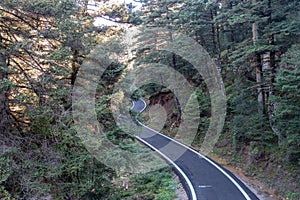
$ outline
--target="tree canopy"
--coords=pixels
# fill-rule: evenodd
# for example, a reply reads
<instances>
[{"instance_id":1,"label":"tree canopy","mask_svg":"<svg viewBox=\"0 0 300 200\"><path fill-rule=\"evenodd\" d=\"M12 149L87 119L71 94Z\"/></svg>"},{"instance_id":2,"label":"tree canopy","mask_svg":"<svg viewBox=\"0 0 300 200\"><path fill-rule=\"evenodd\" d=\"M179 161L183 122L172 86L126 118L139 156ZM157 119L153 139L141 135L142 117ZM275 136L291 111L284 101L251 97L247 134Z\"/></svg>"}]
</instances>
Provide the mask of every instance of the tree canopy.
<instances>
[{"instance_id":1,"label":"tree canopy","mask_svg":"<svg viewBox=\"0 0 300 200\"><path fill-rule=\"evenodd\" d=\"M180 32L194 39L207 51L216 64L222 76L227 96L227 115L224 129L213 153L225 157L234 164L242 168L249 174L261 174L256 177L264 180L281 195L289 199L299 199L300 139L300 20L300 2L295 0L178 0L122 2L112 2L105 0L2 0L0 4L0 165L0 199L172 199L176 197L175 191L178 186L175 182L170 168L164 168L141 175L135 175L109 168L89 153L81 140L77 137L72 114L72 94L76 79L83 63L98 45L111 44L123 48L122 44L108 43L124 32L129 27L148 27L157 28L157 34L164 34L168 40L174 40L174 32ZM135 152L145 152L144 148L139 145L132 136L124 133L116 123L110 105L113 98L121 102L124 94L114 94L114 87L123 80L127 72L148 63L154 63L170 66L185 77L188 83L197 88L195 94L199 102L200 116L194 114L192 109L188 110L192 121L200 121L198 127L189 127L197 129L197 135L192 144L195 148L201 147L212 115L210 98L207 86L201 74L186 60L177 54L159 50L159 41L145 36L138 38L139 45L132 56L126 53L110 64L104 72L96 90L95 105L97 120L103 125L107 138L114 144L119 144L122 148ZM132 93L132 98L144 97L150 105L158 103L167 110L166 121L162 131L166 134L175 137L184 114L179 101L174 92L160 84L148 84ZM113 25L95 25L101 17L113 22ZM150 117L146 113L139 118L145 121ZM135 3L140 5L139 9L134 8ZM159 32L160 28L165 28L163 33Z\"/></svg>"}]
</instances>

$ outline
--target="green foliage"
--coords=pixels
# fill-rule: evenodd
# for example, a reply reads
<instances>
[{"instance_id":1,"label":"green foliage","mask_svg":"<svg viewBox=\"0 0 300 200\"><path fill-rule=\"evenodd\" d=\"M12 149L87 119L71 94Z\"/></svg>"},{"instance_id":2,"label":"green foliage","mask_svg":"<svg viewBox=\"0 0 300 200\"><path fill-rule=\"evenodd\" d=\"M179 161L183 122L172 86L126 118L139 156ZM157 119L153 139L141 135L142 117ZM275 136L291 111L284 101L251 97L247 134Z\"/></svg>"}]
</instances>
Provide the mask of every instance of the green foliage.
<instances>
[{"instance_id":1,"label":"green foliage","mask_svg":"<svg viewBox=\"0 0 300 200\"><path fill-rule=\"evenodd\" d=\"M288 199L292 200L296 200L300 198L300 194L292 192L293 191L288 191L286 197Z\"/></svg>"},{"instance_id":2,"label":"green foliage","mask_svg":"<svg viewBox=\"0 0 300 200\"><path fill-rule=\"evenodd\" d=\"M17 169L17 167L16 167L12 157L15 152L15 150L13 149L8 149L4 150L4 148L0 155L0 198L4 200L13 200L10 193L5 189L5 184L10 177L11 175L12 177L14 173Z\"/></svg>"},{"instance_id":3,"label":"green foliage","mask_svg":"<svg viewBox=\"0 0 300 200\"><path fill-rule=\"evenodd\" d=\"M275 86L278 91L278 94L275 98L276 104L275 111L275 115L276 125L279 130L284 136L284 146L287 152L287 159L294 163L299 164L300 158L300 137L299 133L300 121L300 63L298 58L300 57L299 45L295 45L290 49L286 55L286 59L283 60L283 64L287 64L287 68L281 68L278 73Z\"/></svg>"},{"instance_id":4,"label":"green foliage","mask_svg":"<svg viewBox=\"0 0 300 200\"><path fill-rule=\"evenodd\" d=\"M299 133L300 121L300 61L300 41L299 0L270 0L246 1L229 0L225 1L170 0L162 1L142 1L144 9L130 14L125 5L113 5L93 14L87 12L88 1L58 0L2 0L0 4L0 43L1 50L0 87L1 111L0 125L9 131L0 132L1 144L0 165L0 199L137 199L175 199L174 191L178 186L174 184L170 169L155 171L144 175L128 176L129 189L125 189L121 184L115 184L112 180L120 180L120 174L108 168L92 157L77 137L72 118L71 93L78 71L83 60L99 41L105 41L107 37L118 32L113 29L93 27L94 16L101 14L107 16L116 21L131 22L148 26L170 28L162 34L171 39L172 31L181 31L192 37L198 42L215 58L224 76L228 92L228 112L225 133L235 148L234 154L244 148L250 147L251 154L257 157L261 162L265 162L260 155L282 155L283 159L278 159L281 165L291 165L291 169L299 168L300 160L300 137ZM193 145L200 145L209 124L210 116L209 97L200 74L188 63L180 57L169 52L159 51L149 45L150 38L140 38L140 49L137 49L136 66L145 63L158 63L170 66L185 76L189 83L197 88L195 97L199 100L200 117L194 114L192 105L185 111L191 121L197 123L198 134ZM121 81L127 66L116 62L110 65L103 74L98 88L95 102L97 118L103 126L108 139L123 150L145 153L147 151L135 142L133 137L126 134L116 126L109 106L111 99L116 99L119 106L127 94L119 93L112 95L114 85ZM135 91L132 96L135 100L142 96L157 96L171 91L158 84L149 84ZM261 58L273 52L273 63L264 60L260 64L273 65L263 71L263 78L259 84L256 79L253 59L256 55ZM275 113L263 113L258 112L257 94L257 84L263 87L266 107L274 108ZM258 38L254 45L252 29L253 22L258 26ZM283 137L280 145L271 130L275 127ZM295 199L299 198L298 191L287 192L287 198ZM274 95L267 99L273 85L272 78L276 78ZM178 117L179 109L174 107L173 112ZM269 119L272 114L275 121Z\"/></svg>"},{"instance_id":5,"label":"green foliage","mask_svg":"<svg viewBox=\"0 0 300 200\"><path fill-rule=\"evenodd\" d=\"M39 109L36 109L33 111L29 113L28 113L30 118L31 124L30 123L31 128L31 132L32 130L35 134L43 136L48 137L51 132L51 126L54 120L54 115L53 110L45 106Z\"/></svg>"},{"instance_id":6,"label":"green foliage","mask_svg":"<svg viewBox=\"0 0 300 200\"><path fill-rule=\"evenodd\" d=\"M163 169L161 170L152 172L148 174L141 176L136 176L134 180L135 183L134 183L136 187L139 194L139 198L142 199L155 199L160 200L164 198L170 200L175 198L176 197L174 193L171 191L173 191L179 186L172 181L172 176L169 172L170 169Z\"/></svg>"},{"instance_id":7,"label":"green foliage","mask_svg":"<svg viewBox=\"0 0 300 200\"><path fill-rule=\"evenodd\" d=\"M273 144L269 143L273 141L274 141L274 136L271 131L267 124L268 124L268 120L266 117L262 117L260 114L245 115L241 114L235 116L232 123L233 139L235 144L237 148L241 147L241 146L250 144L250 142L254 141L258 143L262 146L266 148L270 148Z\"/></svg>"},{"instance_id":8,"label":"green foliage","mask_svg":"<svg viewBox=\"0 0 300 200\"><path fill-rule=\"evenodd\" d=\"M268 120L267 116L259 114L258 108L259 104L257 103L256 96L253 95L253 89L251 89L251 84L247 83L242 79L240 78L235 80L235 83L229 87L227 94L229 98L228 101L228 105L230 113L231 114L229 123L231 131L233 134L233 144L237 150L246 145L248 145L252 142L257 142L263 149L261 150L270 150L271 146L274 145L275 138L269 126Z\"/></svg>"},{"instance_id":9,"label":"green foliage","mask_svg":"<svg viewBox=\"0 0 300 200\"><path fill-rule=\"evenodd\" d=\"M224 6L222 6L220 14L216 17L216 21L222 25L220 35L222 56L224 60L228 59L229 63L226 63L233 67L237 66L244 67L244 70L249 70L249 66L247 66L255 53L263 54L267 52L274 51L280 53L280 51L285 51L294 43L299 42L299 21L295 20L299 17L299 1L292 0L290 1L275 0L269 1L257 1L257 3L251 3L253 1L239 2L231 0L226 2ZM256 23L258 27L258 38L254 46L252 39L252 23ZM271 45L269 44L271 36L274 38L275 43ZM295 40L289 40L292 36Z\"/></svg>"},{"instance_id":10,"label":"green foliage","mask_svg":"<svg viewBox=\"0 0 300 200\"><path fill-rule=\"evenodd\" d=\"M92 157L75 135L75 131L73 127L71 108L71 91L79 66L86 55L94 45L92 19L82 15L78 4L71 0L57 1L48 0L36 1L28 0L24 1L1 1L1 19L0 23L1 43L1 51L9 53L9 61L5 72L9 72L7 78L1 80L1 96L4 92L9 98L11 107L7 109L12 117L13 125L18 128L5 136L1 131L1 149L7 145L19 149L8 156L1 154L1 179L0 198L33 199L77 199L94 196L98 199L109 195L112 188L111 181L115 175L114 171L108 168ZM121 65L114 63L103 76L109 84L115 82L123 69ZM100 118L106 117L108 122L114 121L101 105L97 104L98 109L103 115L98 114ZM2 49L2 36L5 40L5 49ZM100 103L108 99L99 99ZM109 129L115 124L108 124Z\"/></svg>"},{"instance_id":11,"label":"green foliage","mask_svg":"<svg viewBox=\"0 0 300 200\"><path fill-rule=\"evenodd\" d=\"M196 90L196 94L199 105L198 109L200 110L200 117L199 121L196 122L196 124L199 123L198 127L197 134L192 144L193 145L197 146L201 146L207 130L209 126L210 118L211 114L210 113L210 103L208 94L205 94L201 88L197 88ZM195 108L194 105L193 108Z\"/></svg>"},{"instance_id":12,"label":"green foliage","mask_svg":"<svg viewBox=\"0 0 300 200\"><path fill-rule=\"evenodd\" d=\"M0 80L0 92L6 91L10 89L12 86L13 88L13 85L10 80L6 78L7 79L4 79Z\"/></svg>"}]
</instances>

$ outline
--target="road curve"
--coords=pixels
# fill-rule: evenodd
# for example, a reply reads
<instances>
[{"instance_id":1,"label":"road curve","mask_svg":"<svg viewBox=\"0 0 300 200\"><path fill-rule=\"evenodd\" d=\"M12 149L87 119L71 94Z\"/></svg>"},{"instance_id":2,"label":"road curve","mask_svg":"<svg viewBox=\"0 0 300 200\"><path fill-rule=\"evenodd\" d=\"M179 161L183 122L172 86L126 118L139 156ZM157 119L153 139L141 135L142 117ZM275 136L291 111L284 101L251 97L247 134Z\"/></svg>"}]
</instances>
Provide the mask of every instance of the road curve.
<instances>
[{"instance_id":1,"label":"road curve","mask_svg":"<svg viewBox=\"0 0 300 200\"><path fill-rule=\"evenodd\" d=\"M157 152L173 165L183 184L191 200L259 200L243 183L230 172L206 156L202 155L189 147L150 128L139 122L143 129L142 133L137 138L143 143ZM138 112L143 112L147 105L143 100L132 101L133 103L131 110ZM179 155L175 155L177 151Z\"/></svg>"}]
</instances>

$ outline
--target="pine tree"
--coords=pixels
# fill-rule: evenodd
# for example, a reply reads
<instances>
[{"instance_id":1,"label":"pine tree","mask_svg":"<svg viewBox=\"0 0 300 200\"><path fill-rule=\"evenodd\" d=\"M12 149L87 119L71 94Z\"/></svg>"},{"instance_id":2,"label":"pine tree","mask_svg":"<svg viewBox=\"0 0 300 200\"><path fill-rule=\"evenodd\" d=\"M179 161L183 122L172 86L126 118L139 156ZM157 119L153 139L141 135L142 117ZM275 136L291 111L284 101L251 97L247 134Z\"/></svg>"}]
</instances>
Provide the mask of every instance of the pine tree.
<instances>
[{"instance_id":1,"label":"pine tree","mask_svg":"<svg viewBox=\"0 0 300 200\"><path fill-rule=\"evenodd\" d=\"M300 64L299 60L300 52L300 45L293 45L289 50L285 56L282 62L284 64L282 68L280 68L278 74L276 78L275 89L278 91L276 96L272 99L276 102L275 113L274 117L276 126L283 135L283 139L281 144L286 151L286 159L291 162L298 164L300 164L300 137L299 133L300 121Z\"/></svg>"},{"instance_id":2,"label":"pine tree","mask_svg":"<svg viewBox=\"0 0 300 200\"><path fill-rule=\"evenodd\" d=\"M5 0L0 2L0 66L0 77L1 85L0 89L1 109L0 126L1 144L6 148L2 155L7 160L13 157L11 161L16 167L10 169L10 176L5 180L1 180L1 187L0 192L11 193L12 198L35 198L39 199L47 197L52 187L52 194L57 193L57 198L61 198L66 191L60 191L59 187L69 190L68 181L76 183L77 177L76 172L71 172L67 170L61 170L65 167L61 160L69 153L76 157L76 151L65 149L64 145L73 146L76 140L71 136L74 132L70 125L72 121L70 114L71 97L70 93L72 82L70 78L75 69L72 69L72 63L79 65L84 56L89 50L91 43L90 37L93 31L90 27L92 21L88 17L82 18L78 12L78 6L75 1L66 0L62 1L43 0L39 1L28 0L24 1L15 1ZM69 178L60 178L62 174L70 172ZM81 145L76 143L81 148L86 155L87 153ZM66 183L62 185L57 185L60 181ZM76 162L71 158L69 162Z\"/></svg>"}]
</instances>

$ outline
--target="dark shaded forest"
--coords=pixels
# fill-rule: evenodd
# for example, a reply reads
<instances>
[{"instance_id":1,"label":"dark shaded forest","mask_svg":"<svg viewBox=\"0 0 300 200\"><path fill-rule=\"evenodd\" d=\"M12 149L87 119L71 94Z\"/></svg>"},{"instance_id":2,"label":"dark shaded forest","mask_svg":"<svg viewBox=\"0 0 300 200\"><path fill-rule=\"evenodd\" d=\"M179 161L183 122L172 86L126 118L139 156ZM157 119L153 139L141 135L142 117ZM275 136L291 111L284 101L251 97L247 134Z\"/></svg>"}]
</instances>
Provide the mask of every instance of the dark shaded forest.
<instances>
[{"instance_id":1,"label":"dark shaded forest","mask_svg":"<svg viewBox=\"0 0 300 200\"><path fill-rule=\"evenodd\" d=\"M204 47L215 62L222 76L226 91L227 101L227 114L224 129L211 155L226 159L228 164L243 170L247 176L261 181L281 199L300 199L300 193L300 15L300 2L296 0L191 0L137 1L141 7L136 9L130 4L109 4L105 1L96 1L98 8L90 7L91 2L87 0L2 0L0 4L0 173L0 199L119 199L175 199L179 184L174 179L171 168L167 167L142 175L111 169L91 155L76 134L72 112L72 91L81 65L95 47L124 32L127 27L159 27L168 29L171 36L173 32L180 32L192 38ZM190 84L198 88L196 93L199 103L200 121L196 138L192 144L194 148L200 147L211 117L211 109L209 92L200 74L186 61L179 56L172 53L162 51L158 53L151 49L140 48L129 62L114 62L109 65L99 82L95 99L97 117L112 142L117 143L124 142L123 149L132 148L137 151L142 148L131 136L124 133L115 122L109 106L112 98L116 98L113 88L129 69L130 61L135 60L137 66L143 63L160 63L168 65L185 76ZM160 103L167 111L167 120L162 132L174 138L181 119L181 109L172 91L159 85L149 84L137 91L134 98L143 97L150 105ZM104 17L115 24L95 26L96 17ZM145 121L150 117L146 113L139 118Z\"/></svg>"}]
</instances>

